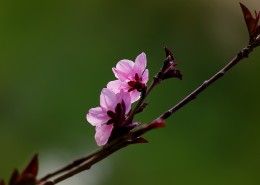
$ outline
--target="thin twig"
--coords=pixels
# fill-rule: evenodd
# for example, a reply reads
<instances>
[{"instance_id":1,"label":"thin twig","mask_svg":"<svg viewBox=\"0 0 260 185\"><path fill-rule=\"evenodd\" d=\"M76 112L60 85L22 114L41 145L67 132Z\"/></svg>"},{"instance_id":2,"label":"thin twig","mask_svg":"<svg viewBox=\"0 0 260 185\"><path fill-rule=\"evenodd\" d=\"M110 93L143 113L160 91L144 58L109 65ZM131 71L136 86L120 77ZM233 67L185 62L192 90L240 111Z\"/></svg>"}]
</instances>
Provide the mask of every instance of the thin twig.
<instances>
[{"instance_id":1,"label":"thin twig","mask_svg":"<svg viewBox=\"0 0 260 185\"><path fill-rule=\"evenodd\" d=\"M210 78L207 80L206 80L197 88L187 96L174 106L172 108L165 112L156 119L158 121L162 121L168 118L169 117L178 110L182 108L185 105L196 98L200 93L206 89L213 83L222 77L232 68L237 64L243 59L248 57L248 55L252 52L255 47L257 47L257 44L252 44L250 45L249 45L238 53L235 58L234 58L225 66L218 72Z\"/></svg>"},{"instance_id":2,"label":"thin twig","mask_svg":"<svg viewBox=\"0 0 260 185\"><path fill-rule=\"evenodd\" d=\"M40 179L39 178L39 182L43 182L55 176L71 169L79 165L93 156L97 155L101 150L100 149L84 157L78 159L70 163L64 167L61 168L54 172L50 173L46 175Z\"/></svg>"},{"instance_id":3,"label":"thin twig","mask_svg":"<svg viewBox=\"0 0 260 185\"><path fill-rule=\"evenodd\" d=\"M91 157L81 164L75 168L72 169L66 173L56 178L52 181L54 185L73 176L81 172L91 168L91 166L95 164L113 153L122 148L127 146L128 144L125 140L124 142L120 142L115 145L110 145L110 147L101 149L102 152L99 152L98 154Z\"/></svg>"},{"instance_id":4,"label":"thin twig","mask_svg":"<svg viewBox=\"0 0 260 185\"><path fill-rule=\"evenodd\" d=\"M160 82L161 81L159 76L162 74L163 66L155 76L154 76L152 81L148 88L146 89L147 90L141 93L141 97L138 102L134 108L130 113L127 118L126 122L131 121L132 121L135 115L138 111L138 110L142 105L144 101L149 94L155 86L159 84ZM164 62L170 59L169 57L170 56L166 57L165 61Z\"/></svg>"},{"instance_id":5,"label":"thin twig","mask_svg":"<svg viewBox=\"0 0 260 185\"><path fill-rule=\"evenodd\" d=\"M89 169L95 164L112 154L121 149L131 144L135 144L135 139L147 132L153 129L163 126L162 124L155 122L150 122L152 123L142 125L136 130L132 132L131 132L127 135L121 137L105 146L95 155L93 155L85 161L79 165L74 168L71 169L65 173L55 178L51 181L48 181L42 182L42 185L56 184L65 180L79 173Z\"/></svg>"}]
</instances>

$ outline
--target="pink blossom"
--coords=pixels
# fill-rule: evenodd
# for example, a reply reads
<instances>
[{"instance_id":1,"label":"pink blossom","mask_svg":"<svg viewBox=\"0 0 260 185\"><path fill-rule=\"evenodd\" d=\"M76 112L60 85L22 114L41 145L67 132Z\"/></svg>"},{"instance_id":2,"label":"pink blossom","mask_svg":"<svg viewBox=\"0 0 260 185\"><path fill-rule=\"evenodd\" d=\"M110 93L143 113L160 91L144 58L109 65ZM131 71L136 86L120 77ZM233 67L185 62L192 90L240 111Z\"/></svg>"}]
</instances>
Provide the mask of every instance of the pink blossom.
<instances>
[{"instance_id":1,"label":"pink blossom","mask_svg":"<svg viewBox=\"0 0 260 185\"><path fill-rule=\"evenodd\" d=\"M148 69L146 69L146 63L147 63L146 59L146 55L144 52L142 53L136 57L135 62L126 59L122 60L121 60L117 63L116 67L112 68L116 78L118 78L118 80L116 80L112 81L107 84L107 88L111 89L113 92L117 93L123 90L125 92L130 92L131 100L132 103L136 101L140 98L140 93L146 88L146 84L148 80Z\"/></svg>"},{"instance_id":2,"label":"pink blossom","mask_svg":"<svg viewBox=\"0 0 260 185\"><path fill-rule=\"evenodd\" d=\"M110 137L114 127L120 127L125 120L126 119L125 114L126 114L130 111L131 107L131 98L129 93L127 92L121 92L116 94L108 88L104 88L101 93L100 96L100 107L92 108L89 111L89 112L86 117L89 123L94 126L96 127L96 131L95 138L96 141L99 146L104 145L107 143Z\"/></svg>"}]
</instances>

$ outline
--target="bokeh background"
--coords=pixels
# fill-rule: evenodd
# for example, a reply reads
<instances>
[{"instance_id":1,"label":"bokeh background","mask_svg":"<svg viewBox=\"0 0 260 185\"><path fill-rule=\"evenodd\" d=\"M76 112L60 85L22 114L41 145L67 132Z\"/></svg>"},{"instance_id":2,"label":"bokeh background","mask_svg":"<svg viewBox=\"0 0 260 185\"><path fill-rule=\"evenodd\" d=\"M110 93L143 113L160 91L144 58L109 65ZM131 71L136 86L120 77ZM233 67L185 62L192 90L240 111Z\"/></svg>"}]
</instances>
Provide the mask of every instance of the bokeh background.
<instances>
[{"instance_id":1,"label":"bokeh background","mask_svg":"<svg viewBox=\"0 0 260 185\"><path fill-rule=\"evenodd\" d=\"M238 0L200 0L196 1L166 0L154 1L142 0L138 1L102 0L93 1L75 0L15 1L1 0L0 6L0 177L7 180L15 166L21 170L35 152L40 154L40 176L54 170L79 157L83 156L97 148L93 137L95 129L84 119L88 110L99 105L99 95L101 90L114 76L111 70L118 60L126 58L134 60L137 55L143 51L147 54L148 64L151 77L158 71L165 56L163 48L165 46L172 50L184 76L184 80L172 79L164 82L153 91L147 100L149 107L144 113L137 116L137 121L148 122L176 103L223 66L242 48L247 45L248 35ZM131 146L114 154L87 171L59 184L96 185L122 184L127 185L170 185L260 185L260 123L259 118L260 102L259 69L260 49L258 48L245 60L196 99L167 120L167 127L146 134L149 144ZM260 2L255 0L242 1L252 10L260 10Z\"/></svg>"}]
</instances>

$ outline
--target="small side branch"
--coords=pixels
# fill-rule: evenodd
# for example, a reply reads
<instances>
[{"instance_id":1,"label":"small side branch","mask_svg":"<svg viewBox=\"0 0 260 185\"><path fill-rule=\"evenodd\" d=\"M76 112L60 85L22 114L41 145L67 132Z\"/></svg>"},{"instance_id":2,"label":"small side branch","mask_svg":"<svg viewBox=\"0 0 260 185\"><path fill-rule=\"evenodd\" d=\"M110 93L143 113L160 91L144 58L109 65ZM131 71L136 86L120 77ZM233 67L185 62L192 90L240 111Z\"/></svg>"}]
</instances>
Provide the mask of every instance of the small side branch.
<instances>
[{"instance_id":1,"label":"small side branch","mask_svg":"<svg viewBox=\"0 0 260 185\"><path fill-rule=\"evenodd\" d=\"M168 118L174 113L193 100L202 92L206 89L212 84L216 81L224 76L224 74L225 74L243 59L248 57L249 55L257 45L256 44L253 44L249 45L238 53L235 58L234 58L225 66L218 72L210 78L209 79L204 81L200 86L193 91L187 96L174 106L170 109L160 115L156 120L158 121L162 121Z\"/></svg>"}]
</instances>

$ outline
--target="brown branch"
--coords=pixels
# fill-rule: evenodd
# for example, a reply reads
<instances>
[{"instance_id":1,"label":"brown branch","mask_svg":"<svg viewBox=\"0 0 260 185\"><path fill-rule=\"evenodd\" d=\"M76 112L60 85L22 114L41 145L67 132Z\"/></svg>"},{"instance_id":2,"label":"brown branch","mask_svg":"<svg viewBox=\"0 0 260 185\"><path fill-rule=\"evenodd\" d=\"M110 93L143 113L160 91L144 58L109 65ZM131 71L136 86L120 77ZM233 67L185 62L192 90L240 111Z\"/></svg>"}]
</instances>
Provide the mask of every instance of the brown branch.
<instances>
[{"instance_id":1,"label":"brown branch","mask_svg":"<svg viewBox=\"0 0 260 185\"><path fill-rule=\"evenodd\" d=\"M202 84L187 96L174 106L172 108L165 112L156 119L158 121L162 121L168 118L169 117L178 110L182 108L185 105L196 98L199 94L209 87L209 86L222 77L232 68L237 64L243 59L248 57L251 52L252 52L254 48L258 46L257 42L252 44L248 45L247 47L243 49L237 54L235 58L234 58L225 66L218 72L210 78L202 83Z\"/></svg>"},{"instance_id":2,"label":"brown branch","mask_svg":"<svg viewBox=\"0 0 260 185\"><path fill-rule=\"evenodd\" d=\"M154 122L140 126L136 131L131 132L127 135L121 137L110 143L106 145L101 149L94 155L90 156L87 160L83 162L79 165L71 169L65 173L55 178L51 181L48 181L42 182L42 185L47 185L56 184L73 176L79 173L89 169L95 164L117 151L131 144L139 143L140 142L135 142L139 137L150 130L164 126L161 122Z\"/></svg>"},{"instance_id":3,"label":"brown branch","mask_svg":"<svg viewBox=\"0 0 260 185\"><path fill-rule=\"evenodd\" d=\"M41 181L43 185L52 184L56 184L64 180L85 170L90 169L92 165L93 165L112 154L117 151L131 144L139 143L138 138L145 133L155 128L158 128L163 126L162 122L168 118L173 114L180 109L185 105L193 100L202 92L206 89L212 84L219 79L224 76L224 74L232 68L237 64L243 59L248 57L248 55L252 52L254 48L258 46L259 44L254 43L249 45L245 48L240 51L231 61L218 72L210 78L202 83L202 84L191 93L178 103L170 109L162 114L156 119L150 123L139 126L138 128L126 135L118 138L111 142L106 145L102 148L96 152L88 156L75 161L58 171L50 174L42 178ZM135 112L142 104L144 100L147 96L153 87L157 84L158 80L156 75L148 90L141 98L141 99L135 108L133 113L130 116L134 117ZM65 172L65 173L55 178L51 181L45 181L48 179L61 173L61 172Z\"/></svg>"},{"instance_id":4,"label":"brown branch","mask_svg":"<svg viewBox=\"0 0 260 185\"><path fill-rule=\"evenodd\" d=\"M70 170L75 167L81 164L92 157L93 156L97 155L100 151L99 149L98 151L96 151L84 157L78 159L70 163L64 167L61 167L63 168L57 170L57 171L50 173L46 175L40 179L39 178L39 182L43 182L53 177L66 171Z\"/></svg>"},{"instance_id":5,"label":"brown branch","mask_svg":"<svg viewBox=\"0 0 260 185\"><path fill-rule=\"evenodd\" d=\"M39 178L39 183L45 182L46 181L51 178L70 170L76 167L81 165L92 158L94 156L96 156L103 152L104 148L102 148L95 152L93 152L93 153L81 158L74 161L64 167L61 168L53 172L46 175L40 179ZM141 93L141 97L134 108L130 113L128 116L127 120L124 122L132 121L136 113L138 113L138 110L142 105L145 99L151 91L158 83L158 75L161 71L161 69L158 74L154 77L153 80L147 89L147 90ZM104 147L107 149L110 147Z\"/></svg>"},{"instance_id":6,"label":"brown branch","mask_svg":"<svg viewBox=\"0 0 260 185\"><path fill-rule=\"evenodd\" d=\"M146 89L141 92L141 97L138 101L138 102L134 108L130 113L128 116L127 121L126 119L125 123L130 122L132 121L136 113L138 113L139 108L142 106L144 101L149 94L155 86L159 84L161 81L160 77L163 71L163 66L159 71L153 78L153 80L147 89ZM170 60L171 59L169 55L164 61L164 63Z\"/></svg>"}]
</instances>

